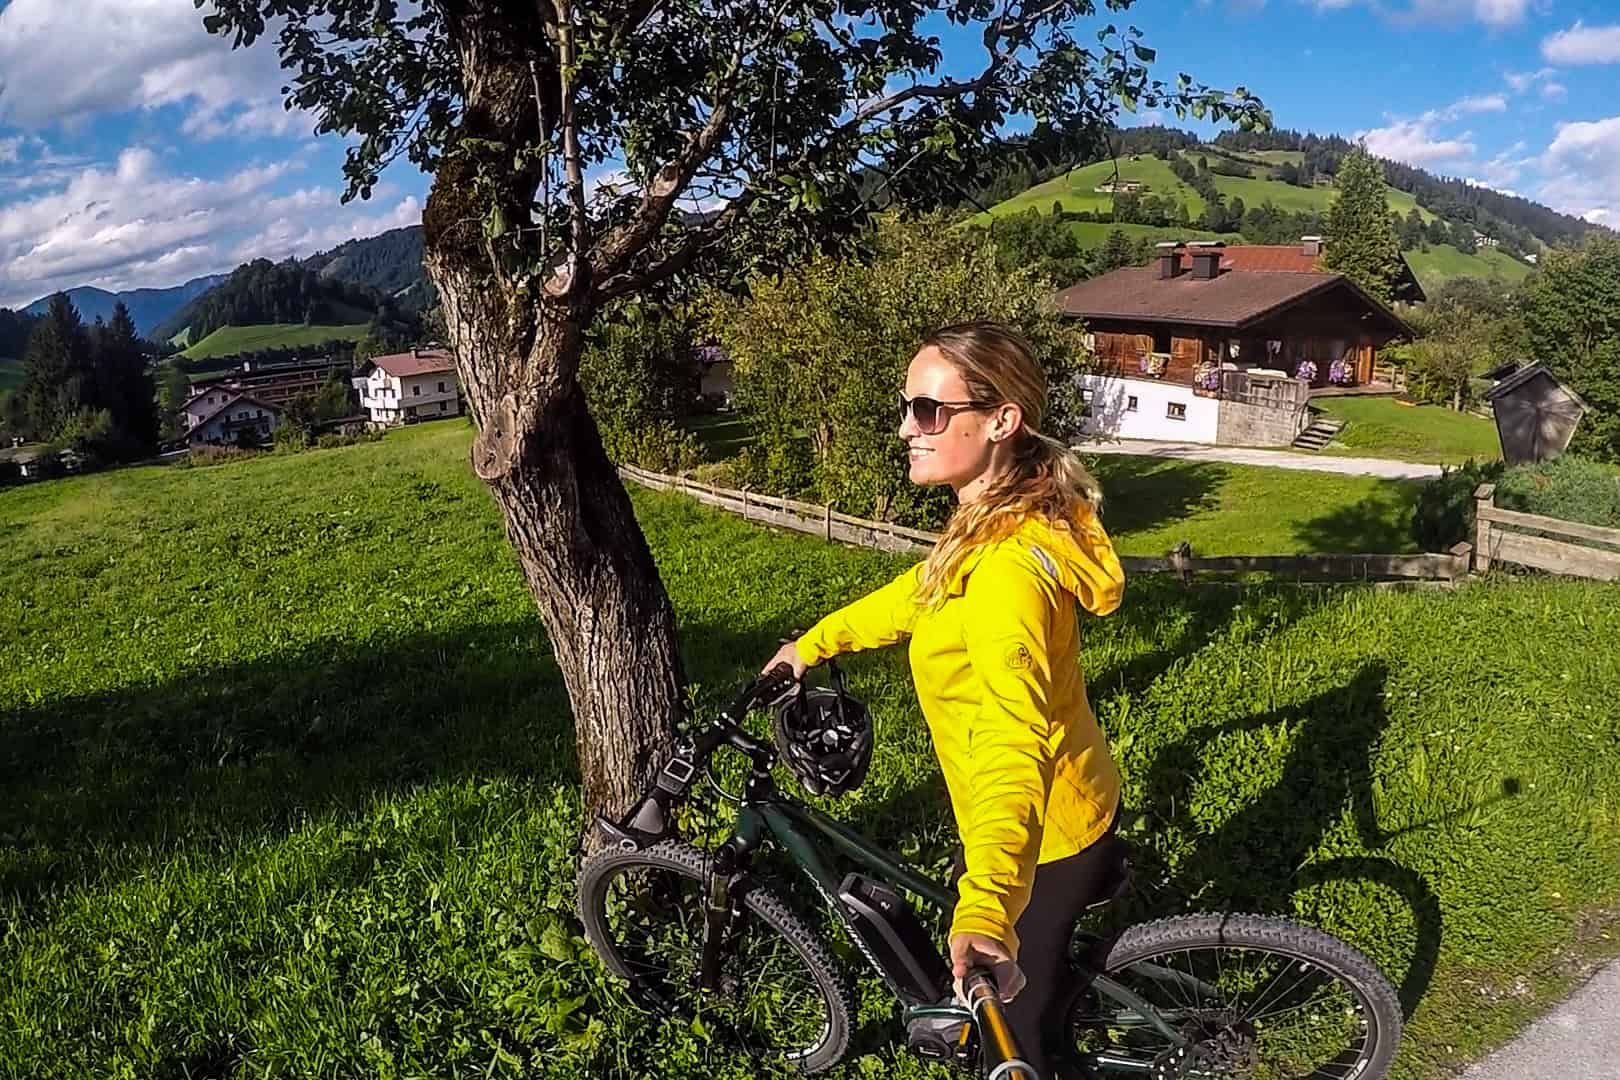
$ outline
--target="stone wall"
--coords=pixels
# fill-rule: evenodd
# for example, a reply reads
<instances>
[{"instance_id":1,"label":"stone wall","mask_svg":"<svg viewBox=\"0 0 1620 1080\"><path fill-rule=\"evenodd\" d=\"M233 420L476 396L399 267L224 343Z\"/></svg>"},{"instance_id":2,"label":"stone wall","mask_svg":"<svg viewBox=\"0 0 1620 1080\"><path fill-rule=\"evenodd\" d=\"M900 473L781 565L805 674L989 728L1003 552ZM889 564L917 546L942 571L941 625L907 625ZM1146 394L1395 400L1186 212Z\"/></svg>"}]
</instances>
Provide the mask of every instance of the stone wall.
<instances>
[{"instance_id":1,"label":"stone wall","mask_svg":"<svg viewBox=\"0 0 1620 1080\"><path fill-rule=\"evenodd\" d=\"M1289 446L1307 425L1308 409L1281 409L1226 400L1219 401L1216 442L1222 445L1261 447Z\"/></svg>"}]
</instances>

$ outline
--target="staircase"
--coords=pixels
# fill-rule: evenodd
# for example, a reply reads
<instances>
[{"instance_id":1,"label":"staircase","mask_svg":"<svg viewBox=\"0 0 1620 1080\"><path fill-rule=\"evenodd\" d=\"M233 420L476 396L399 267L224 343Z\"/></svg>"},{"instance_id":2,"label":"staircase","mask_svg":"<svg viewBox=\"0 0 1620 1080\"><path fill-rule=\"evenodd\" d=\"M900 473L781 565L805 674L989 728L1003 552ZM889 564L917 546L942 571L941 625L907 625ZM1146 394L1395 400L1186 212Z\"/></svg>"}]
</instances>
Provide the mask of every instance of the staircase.
<instances>
[{"instance_id":1,"label":"staircase","mask_svg":"<svg viewBox=\"0 0 1620 1080\"><path fill-rule=\"evenodd\" d=\"M1311 451L1318 451L1324 449L1344 426L1346 421L1339 418L1317 415L1306 429L1297 436L1291 445L1296 449Z\"/></svg>"}]
</instances>

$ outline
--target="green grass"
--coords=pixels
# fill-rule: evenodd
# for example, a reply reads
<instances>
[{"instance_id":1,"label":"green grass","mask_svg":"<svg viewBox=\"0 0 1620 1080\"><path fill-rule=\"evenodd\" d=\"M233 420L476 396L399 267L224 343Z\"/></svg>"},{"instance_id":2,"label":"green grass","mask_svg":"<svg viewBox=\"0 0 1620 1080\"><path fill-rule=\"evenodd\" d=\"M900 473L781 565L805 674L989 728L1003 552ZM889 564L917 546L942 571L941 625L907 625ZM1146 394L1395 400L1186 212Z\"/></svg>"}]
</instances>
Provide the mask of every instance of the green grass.
<instances>
[{"instance_id":1,"label":"green grass","mask_svg":"<svg viewBox=\"0 0 1620 1080\"><path fill-rule=\"evenodd\" d=\"M1470 458L1495 459L1502 455L1494 422L1434 405L1404 405L1391 398L1357 397L1328 397L1313 399L1313 408L1348 421L1326 453L1331 454L1347 450L1372 456L1436 464L1458 464Z\"/></svg>"},{"instance_id":2,"label":"green grass","mask_svg":"<svg viewBox=\"0 0 1620 1080\"><path fill-rule=\"evenodd\" d=\"M1533 269L1529 264L1497 249L1480 247L1474 255L1467 255L1451 245L1430 246L1428 251L1417 249L1405 252L1406 259L1425 288L1434 286L1449 278L1461 276L1498 277L1510 283L1515 283L1529 276Z\"/></svg>"},{"instance_id":3,"label":"green grass","mask_svg":"<svg viewBox=\"0 0 1620 1080\"><path fill-rule=\"evenodd\" d=\"M1102 246L1110 232L1117 228L1134 240L1146 236L1156 242L1172 240L1197 239L1223 239L1230 243L1239 242L1232 234L1221 234L1199 229L1172 227L1162 227L1134 224L1120 224L1089 222L1070 222L1069 226L1080 246L1088 249Z\"/></svg>"},{"instance_id":4,"label":"green grass","mask_svg":"<svg viewBox=\"0 0 1620 1080\"><path fill-rule=\"evenodd\" d=\"M0 680L0 1077L521 1076L756 1077L764 1071L696 1034L635 1010L583 951L571 913L579 817L566 696L490 496L468 471L469 427L437 423L392 433L382 442L198 469L138 468L0 491L0 591L9 599ZM1140 812L1138 894L1121 916L1231 907L1286 912L1344 935L1373 955L1415 1010L1395 1076L1437 1080L1510 1035L1571 980L1564 957L1611 949L1620 924L1599 914L1620 894L1620 593L1597 583L1509 578L1447 594L1256 587L1193 589L1135 578L1117 615L1087 622L1084 657L1094 702ZM635 492L636 509L671 593L699 708L712 708L775 647L775 637L884 581L907 561L770 532L671 496ZM929 867L947 865L953 838L948 809L898 649L850 662L851 683L878 717L877 757L865 786L829 809ZM894 1045L894 1018L867 979L848 1079L935 1077Z\"/></svg>"},{"instance_id":5,"label":"green grass","mask_svg":"<svg viewBox=\"0 0 1620 1080\"><path fill-rule=\"evenodd\" d=\"M1417 550L1410 536L1411 513L1419 484L1371 478L1221 463L1191 462L1124 455L1098 455L1089 462L1105 492L1104 521L1122 554L1162 555L1184 539L1201 555L1332 553L1403 553Z\"/></svg>"},{"instance_id":6,"label":"green grass","mask_svg":"<svg viewBox=\"0 0 1620 1080\"><path fill-rule=\"evenodd\" d=\"M281 347L316 345L335 339L357 341L364 337L369 323L358 322L344 325L269 324L262 325L221 327L181 353L187 359L207 359L244 352Z\"/></svg>"},{"instance_id":7,"label":"green grass","mask_svg":"<svg viewBox=\"0 0 1620 1080\"><path fill-rule=\"evenodd\" d=\"M696 435L708 460L717 461L733 457L745 446L752 442L754 437L746 422L739 413L729 412L693 416L683 419L682 426Z\"/></svg>"},{"instance_id":8,"label":"green grass","mask_svg":"<svg viewBox=\"0 0 1620 1080\"><path fill-rule=\"evenodd\" d=\"M22 384L24 380L23 366L21 359L5 358L0 358L0 390L14 389Z\"/></svg>"}]
</instances>

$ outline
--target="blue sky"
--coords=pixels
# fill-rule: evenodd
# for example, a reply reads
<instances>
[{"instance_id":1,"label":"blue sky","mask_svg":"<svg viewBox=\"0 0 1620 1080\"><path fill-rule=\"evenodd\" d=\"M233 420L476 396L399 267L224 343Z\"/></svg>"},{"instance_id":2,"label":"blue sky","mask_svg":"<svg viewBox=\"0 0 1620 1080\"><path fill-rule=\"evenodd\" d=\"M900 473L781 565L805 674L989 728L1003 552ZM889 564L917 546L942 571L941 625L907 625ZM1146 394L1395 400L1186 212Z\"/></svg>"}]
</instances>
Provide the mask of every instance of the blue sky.
<instances>
[{"instance_id":1,"label":"blue sky","mask_svg":"<svg viewBox=\"0 0 1620 1080\"><path fill-rule=\"evenodd\" d=\"M408 166L395 166L369 202L340 205L342 140L312 136L313 118L282 109L276 53L270 42L237 53L203 32L192 0L0 0L0 306L18 306L54 289L89 283L110 289L174 285L199 274L226 271L248 258L302 255L418 220L428 181ZM1140 26L1159 56L1155 72L1169 81L1182 70L1213 86L1244 85L1265 99L1280 126L1359 136L1377 153L1521 194L1597 221L1620 225L1620 5L1591 0L1141 0L1128 14L1107 18ZM965 72L977 61L978 47L966 37L949 41L947 67Z\"/></svg>"}]
</instances>

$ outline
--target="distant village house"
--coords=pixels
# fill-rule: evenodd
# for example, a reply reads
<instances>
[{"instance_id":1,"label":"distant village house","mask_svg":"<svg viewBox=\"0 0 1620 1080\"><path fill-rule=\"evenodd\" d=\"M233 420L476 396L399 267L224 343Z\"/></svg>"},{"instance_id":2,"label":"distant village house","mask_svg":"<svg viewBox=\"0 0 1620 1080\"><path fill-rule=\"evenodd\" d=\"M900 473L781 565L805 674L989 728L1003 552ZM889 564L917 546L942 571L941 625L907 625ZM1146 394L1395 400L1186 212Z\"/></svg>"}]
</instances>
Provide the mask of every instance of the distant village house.
<instances>
[{"instance_id":1,"label":"distant village house","mask_svg":"<svg viewBox=\"0 0 1620 1080\"><path fill-rule=\"evenodd\" d=\"M268 442L283 420L282 408L251 395L216 391L196 396L185 406L186 442L190 448L209 446L263 445ZM218 405L211 405L215 398L219 399Z\"/></svg>"},{"instance_id":2,"label":"distant village house","mask_svg":"<svg viewBox=\"0 0 1620 1080\"><path fill-rule=\"evenodd\" d=\"M1229 251L1216 244L1182 246L1167 243L1154 267L1121 269L1063 290L1056 299L1062 313L1085 321L1089 345L1099 362L1098 369L1079 377L1087 408L1084 429L1108 437L1264 446L1289 445L1307 427L1311 392L1332 383L1342 387L1373 382L1378 348L1411 333L1400 319L1343 275L1306 269L1229 269ZM1318 252L1301 249L1296 257L1313 265Z\"/></svg>"},{"instance_id":3,"label":"distant village house","mask_svg":"<svg viewBox=\"0 0 1620 1080\"><path fill-rule=\"evenodd\" d=\"M1109 180L1095 187L1094 192L1098 193L1121 194L1139 194L1148 189L1148 185L1142 181L1121 179L1117 181Z\"/></svg>"},{"instance_id":4,"label":"distant village house","mask_svg":"<svg viewBox=\"0 0 1620 1080\"><path fill-rule=\"evenodd\" d=\"M454 361L448 351L440 349L414 350L409 352L375 357L369 374L352 379L361 397L361 405L373 427L392 426L461 415L463 411Z\"/></svg>"}]
</instances>

